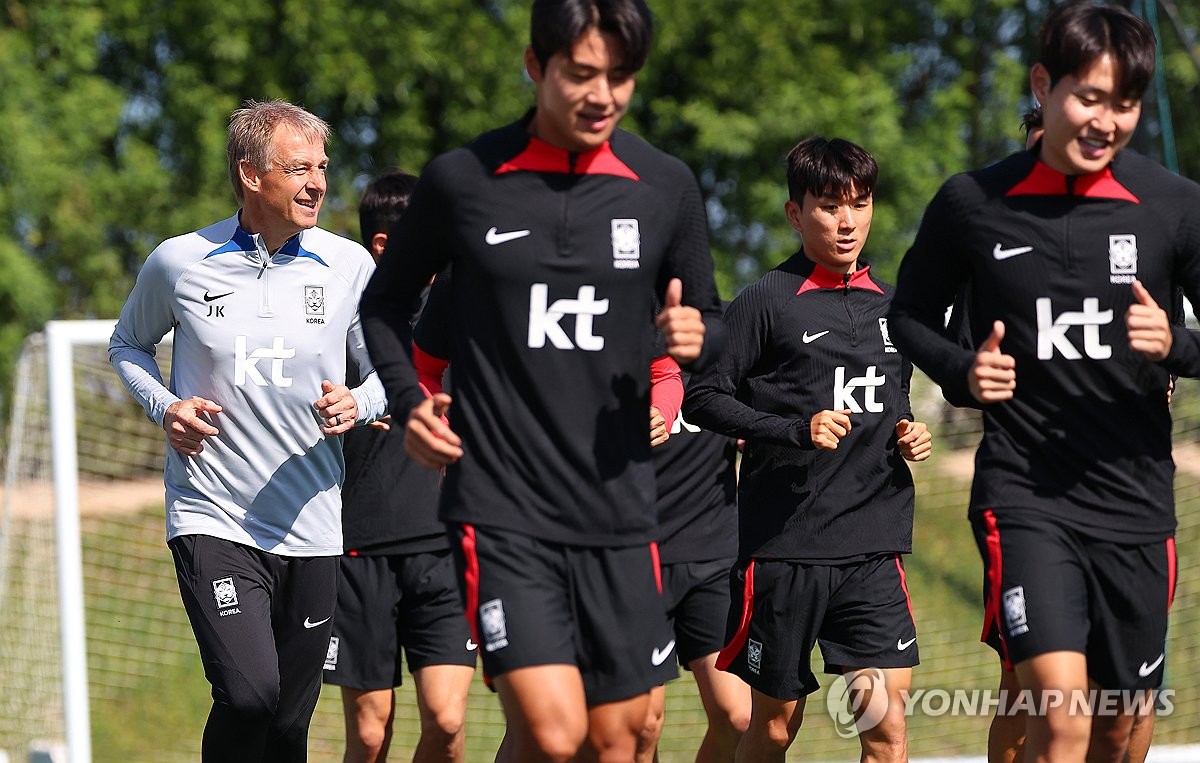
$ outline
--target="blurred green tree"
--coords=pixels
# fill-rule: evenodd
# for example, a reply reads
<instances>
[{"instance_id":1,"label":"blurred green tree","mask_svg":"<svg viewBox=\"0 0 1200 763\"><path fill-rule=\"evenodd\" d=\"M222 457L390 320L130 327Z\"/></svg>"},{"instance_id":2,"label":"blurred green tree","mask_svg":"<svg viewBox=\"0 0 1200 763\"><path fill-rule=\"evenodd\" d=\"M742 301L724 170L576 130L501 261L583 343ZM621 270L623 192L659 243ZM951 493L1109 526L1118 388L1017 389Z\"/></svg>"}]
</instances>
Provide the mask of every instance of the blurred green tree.
<instances>
[{"instance_id":1,"label":"blurred green tree","mask_svg":"<svg viewBox=\"0 0 1200 763\"><path fill-rule=\"evenodd\" d=\"M193 0L8 0L0 6L0 267L0 396L4 396L19 341L50 318L115 317L145 256L158 241L229 215L234 204L223 155L227 115L245 99L285 98L305 106L332 123L330 191L322 225L356 237L356 201L369 176L391 165L418 172L432 156L521 115L533 102L521 56L528 37L527 0L330 0L316 4L287 0L243 0L235 4ZM798 246L781 213L786 194L783 157L796 140L814 133L850 138L872 151L882 165L868 258L890 279L929 199L949 174L999 158L1020 146L1019 115L1028 104L1027 66L1036 28L1051 0L842 0L650 0L656 15L656 40L625 125L689 163L705 191L720 285L727 298ZM1182 174L1200 178L1200 132L1186 128L1200 118L1200 62L1195 45L1200 6L1161 0L1158 7L1167 87ZM1162 129L1149 98L1139 147L1153 155Z\"/></svg>"}]
</instances>

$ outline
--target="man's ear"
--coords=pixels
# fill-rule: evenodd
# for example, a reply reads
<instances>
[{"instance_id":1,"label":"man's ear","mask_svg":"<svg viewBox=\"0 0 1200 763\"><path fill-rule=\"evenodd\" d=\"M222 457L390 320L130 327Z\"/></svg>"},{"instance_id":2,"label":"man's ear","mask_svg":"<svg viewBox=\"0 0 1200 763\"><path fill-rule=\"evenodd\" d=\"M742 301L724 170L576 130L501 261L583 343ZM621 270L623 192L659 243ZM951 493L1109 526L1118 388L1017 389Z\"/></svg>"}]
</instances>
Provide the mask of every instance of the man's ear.
<instances>
[{"instance_id":1,"label":"man's ear","mask_svg":"<svg viewBox=\"0 0 1200 763\"><path fill-rule=\"evenodd\" d=\"M793 199L790 199L785 202L784 207L785 215L792 228L798 233L802 233L801 220L803 212L801 205Z\"/></svg>"},{"instance_id":2,"label":"man's ear","mask_svg":"<svg viewBox=\"0 0 1200 763\"><path fill-rule=\"evenodd\" d=\"M525 49L524 60L526 70L532 81L539 84L543 78L544 74L541 64L538 59L531 46Z\"/></svg>"},{"instance_id":3,"label":"man's ear","mask_svg":"<svg viewBox=\"0 0 1200 763\"><path fill-rule=\"evenodd\" d=\"M386 247L388 237L387 233L379 232L372 235L370 239L368 249L377 263Z\"/></svg>"},{"instance_id":4,"label":"man's ear","mask_svg":"<svg viewBox=\"0 0 1200 763\"><path fill-rule=\"evenodd\" d=\"M1052 86L1050 73L1043 64L1039 63L1034 64L1031 68L1030 73L1030 87L1033 94L1039 104L1043 106L1047 103Z\"/></svg>"},{"instance_id":5,"label":"man's ear","mask_svg":"<svg viewBox=\"0 0 1200 763\"><path fill-rule=\"evenodd\" d=\"M250 161L242 159L238 163L238 168L239 178L245 190L258 191L261 183L261 176L259 172Z\"/></svg>"}]
</instances>

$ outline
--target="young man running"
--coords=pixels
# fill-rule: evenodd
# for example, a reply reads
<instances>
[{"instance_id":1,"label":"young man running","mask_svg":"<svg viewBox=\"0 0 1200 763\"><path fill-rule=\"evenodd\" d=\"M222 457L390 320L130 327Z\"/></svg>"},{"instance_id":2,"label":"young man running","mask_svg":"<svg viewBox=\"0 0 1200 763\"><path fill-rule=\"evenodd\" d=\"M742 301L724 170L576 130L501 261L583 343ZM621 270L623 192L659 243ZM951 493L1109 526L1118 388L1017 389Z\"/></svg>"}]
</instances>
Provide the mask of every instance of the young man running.
<instances>
[{"instance_id":1,"label":"young man running","mask_svg":"<svg viewBox=\"0 0 1200 763\"><path fill-rule=\"evenodd\" d=\"M1140 117L1141 99L1154 70L1155 42L1148 24L1119 6L1081 2L1058 7L1039 32L1039 55L1030 72L1031 87L1043 110L1044 134L1036 149L947 181L928 208L913 246L902 263L890 321L895 341L950 395L982 404L984 421L969 512L985 567L985 636L1039 704L1026 720L1026 760L1121 760L1127 751L1137 698L1161 684L1166 656L1166 625L1175 580L1173 471L1167 392L1170 374L1200 375L1200 336L1171 322L1165 309L1179 285L1195 303L1200 286L1200 187L1125 148ZM941 314L960 286L970 283L969 326L978 351L964 349L941 331ZM1088 713L1089 689L1117 691L1116 713Z\"/></svg>"},{"instance_id":2,"label":"young man running","mask_svg":"<svg viewBox=\"0 0 1200 763\"><path fill-rule=\"evenodd\" d=\"M789 154L787 218L802 239L802 249L735 298L727 313L729 340L717 367L694 377L685 397L685 416L699 426L746 440L739 489L739 562L730 581L735 590L726 644L716 666L734 672L752 686L752 716L737 751L737 761L783 761L803 718L806 697L819 687L808 666L813 645L819 640L827 671L878 678L859 705L868 708L872 691L887 691L888 710L876 725L859 733L864 759L896 762L908 759L902 692L908 689L919 649L900 557L911 550L914 491L906 460L921 461L932 452L927 426L913 421L907 393L911 367L891 344L886 317L891 288L874 277L860 256L870 229L878 167L870 153L846 140L815 137L800 142Z\"/></svg>"},{"instance_id":3,"label":"young man running","mask_svg":"<svg viewBox=\"0 0 1200 763\"><path fill-rule=\"evenodd\" d=\"M415 685L421 734L412 759L417 763L465 760L465 719L467 700L476 660L476 648L464 618L450 546L443 523L436 517L440 475L413 462L403 450L403 433L372 427L350 431L344 438L346 468L342 516L345 553L340 559L337 608L324 671L325 683L341 686L346 730L345 763L370 763L386 760L393 734L395 692L402 680L401 648ZM389 232L403 214L418 178L396 170L381 174L368 185L358 207L362 239L376 259L383 253Z\"/></svg>"},{"instance_id":4,"label":"young man running","mask_svg":"<svg viewBox=\"0 0 1200 763\"><path fill-rule=\"evenodd\" d=\"M696 754L697 763L732 761L739 741L748 724L750 713L750 689L738 676L716 669L717 654L724 644L724 622L730 603L728 576L737 556L737 440L699 428L668 411L670 437L653 449L660 530L658 546L662 570L663 592L676 643L675 649L680 666L692 672L708 722ZM656 749L665 720L666 686L652 689L650 713L639 749L638 763L656 760ZM678 398L682 401L684 379L678 382ZM674 398L667 393L659 393L659 397ZM654 391L672 384L666 381Z\"/></svg>"},{"instance_id":5,"label":"young man running","mask_svg":"<svg viewBox=\"0 0 1200 763\"><path fill-rule=\"evenodd\" d=\"M453 526L469 614L487 674L498 691L509 724L503 760L570 760L585 742L600 760L631 760L646 713L649 689L673 677L672 648L659 588L653 543L657 536L647 414L655 294L665 295L658 321L670 355L685 365L719 351L721 323L702 202L694 177L682 163L617 128L650 45L651 15L642 0L539 0L534 3L526 68L536 86L536 108L526 116L429 163L362 303L368 340L395 411L410 411L406 439L414 459L431 466L449 465L439 515ZM449 426L439 416L451 403L444 392L424 401L412 370L409 319L422 286L449 262L453 268L451 348L454 400Z\"/></svg>"}]
</instances>

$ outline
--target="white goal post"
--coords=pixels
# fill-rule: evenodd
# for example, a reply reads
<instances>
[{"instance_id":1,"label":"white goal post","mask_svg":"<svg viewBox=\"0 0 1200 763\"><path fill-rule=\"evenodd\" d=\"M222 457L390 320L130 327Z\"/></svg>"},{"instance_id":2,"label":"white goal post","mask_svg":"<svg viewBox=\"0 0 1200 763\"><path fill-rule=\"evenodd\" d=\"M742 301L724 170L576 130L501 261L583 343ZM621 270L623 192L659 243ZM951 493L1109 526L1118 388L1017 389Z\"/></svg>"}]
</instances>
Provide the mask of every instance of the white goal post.
<instances>
[{"instance_id":1,"label":"white goal post","mask_svg":"<svg viewBox=\"0 0 1200 763\"><path fill-rule=\"evenodd\" d=\"M79 521L76 406L73 378L73 346L80 341L92 343L105 342L112 333L116 321L51 321L46 326L56 537L63 674L63 691L68 759L71 763L91 763L90 723L89 718L81 535Z\"/></svg>"}]
</instances>

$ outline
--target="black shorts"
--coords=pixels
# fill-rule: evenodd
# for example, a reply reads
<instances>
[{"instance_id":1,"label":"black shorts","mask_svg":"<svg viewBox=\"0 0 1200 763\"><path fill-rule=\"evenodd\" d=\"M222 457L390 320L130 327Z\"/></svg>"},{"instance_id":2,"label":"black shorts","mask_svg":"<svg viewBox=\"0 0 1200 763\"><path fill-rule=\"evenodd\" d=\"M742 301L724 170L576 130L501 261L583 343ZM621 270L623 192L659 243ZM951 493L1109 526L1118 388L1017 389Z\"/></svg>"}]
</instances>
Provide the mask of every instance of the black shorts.
<instances>
[{"instance_id":1,"label":"black shorts","mask_svg":"<svg viewBox=\"0 0 1200 763\"><path fill-rule=\"evenodd\" d=\"M737 560L731 558L713 561L672 563L662 565L663 596L666 604L668 621L673 629L679 664L685 669L694 660L719 652L725 643L725 624L730 605L729 572Z\"/></svg>"},{"instance_id":2,"label":"black shorts","mask_svg":"<svg viewBox=\"0 0 1200 763\"><path fill-rule=\"evenodd\" d=\"M465 615L465 602L459 588L451 550L444 550L380 556L340 556L340 575L336 613L324 668L324 682L360 690L388 689L402 684L401 647L410 673L431 665L453 665L476 666L476 650Z\"/></svg>"},{"instance_id":3,"label":"black shorts","mask_svg":"<svg viewBox=\"0 0 1200 763\"><path fill-rule=\"evenodd\" d=\"M813 645L819 642L827 673L840 673L853 668L909 668L919 663L916 633L901 557L897 554L884 554L860 562L842 565L825 565L776 560L753 559L746 567L733 569L730 574L731 597L739 606L730 609L728 627L731 636L718 657L717 667L736 674L755 689L778 699L793 700L817 691L819 683L809 667Z\"/></svg>"},{"instance_id":4,"label":"black shorts","mask_svg":"<svg viewBox=\"0 0 1200 763\"><path fill-rule=\"evenodd\" d=\"M1149 543L1125 544L1091 538L1033 511L1006 511L1002 513L987 510L971 516L973 532L984 563L984 628L980 639L997 649L1006 669L1035 656L1053 651L1072 651L1086 654L1089 677L1105 690L1158 688L1163 680L1168 612L1174 593L1177 568L1173 538Z\"/></svg>"},{"instance_id":5,"label":"black shorts","mask_svg":"<svg viewBox=\"0 0 1200 763\"><path fill-rule=\"evenodd\" d=\"M634 697L677 676L673 657L675 643L666 619L655 546L605 547L573 546L549 542L497 528L462 525L457 528L456 558L463 578L475 641L479 644L486 677L495 677L519 668L553 664L577 665L582 675L587 702L590 706Z\"/></svg>"}]
</instances>

